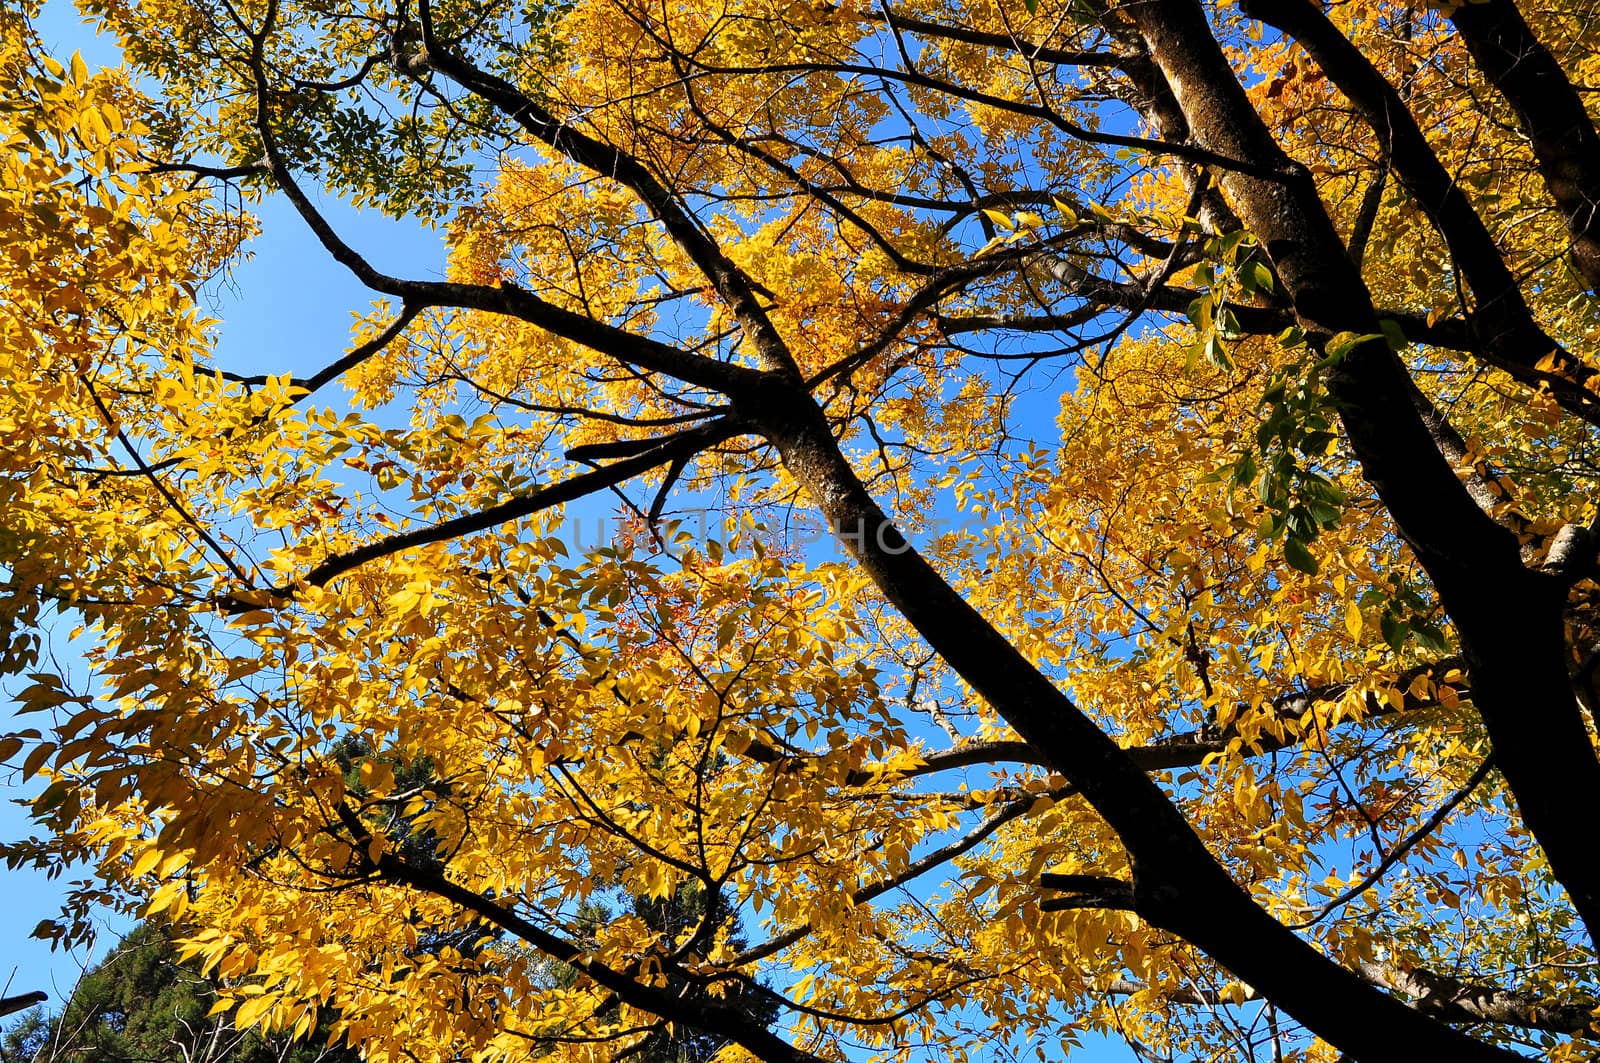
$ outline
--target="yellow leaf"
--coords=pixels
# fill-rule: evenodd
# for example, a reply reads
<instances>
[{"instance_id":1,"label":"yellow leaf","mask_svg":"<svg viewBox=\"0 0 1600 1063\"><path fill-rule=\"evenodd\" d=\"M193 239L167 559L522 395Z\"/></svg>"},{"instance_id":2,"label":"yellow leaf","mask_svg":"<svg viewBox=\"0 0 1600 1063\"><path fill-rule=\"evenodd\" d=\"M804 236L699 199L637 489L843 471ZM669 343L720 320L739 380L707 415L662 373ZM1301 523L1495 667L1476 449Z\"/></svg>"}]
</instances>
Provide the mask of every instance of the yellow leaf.
<instances>
[{"instance_id":1,"label":"yellow leaf","mask_svg":"<svg viewBox=\"0 0 1600 1063\"><path fill-rule=\"evenodd\" d=\"M128 877L136 879L152 871L161 861L162 855L159 849L152 845L148 847L136 857L128 870Z\"/></svg>"},{"instance_id":2,"label":"yellow leaf","mask_svg":"<svg viewBox=\"0 0 1600 1063\"><path fill-rule=\"evenodd\" d=\"M263 993L241 1003L235 1016L235 1025L242 1029L250 1027L262 1021L273 1009L278 999L278 993Z\"/></svg>"},{"instance_id":3,"label":"yellow leaf","mask_svg":"<svg viewBox=\"0 0 1600 1063\"><path fill-rule=\"evenodd\" d=\"M392 767L387 763L370 759L362 762L358 770L359 781L368 791L381 794L386 794L394 789L394 780Z\"/></svg>"}]
</instances>

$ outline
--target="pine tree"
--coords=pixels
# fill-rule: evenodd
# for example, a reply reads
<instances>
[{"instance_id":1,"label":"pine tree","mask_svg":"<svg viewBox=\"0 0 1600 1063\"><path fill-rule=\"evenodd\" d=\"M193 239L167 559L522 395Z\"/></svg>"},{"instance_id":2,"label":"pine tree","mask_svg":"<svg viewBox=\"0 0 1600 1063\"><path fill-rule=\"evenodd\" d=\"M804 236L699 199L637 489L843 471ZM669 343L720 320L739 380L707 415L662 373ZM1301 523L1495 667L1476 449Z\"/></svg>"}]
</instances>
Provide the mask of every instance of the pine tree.
<instances>
[{"instance_id":1,"label":"pine tree","mask_svg":"<svg viewBox=\"0 0 1600 1063\"><path fill-rule=\"evenodd\" d=\"M59 1013L50 1014L40 1007L30 1012L7 1033L2 1044L6 1063L357 1063L360 1055L347 1047L328 1045L325 1025L304 1042L294 1043L280 1035L263 1036L255 1030L237 1030L228 1014L208 1015L218 998L218 982L200 971L194 962L180 960L176 940L181 936L170 923L152 919L139 924L82 977Z\"/></svg>"}]
</instances>

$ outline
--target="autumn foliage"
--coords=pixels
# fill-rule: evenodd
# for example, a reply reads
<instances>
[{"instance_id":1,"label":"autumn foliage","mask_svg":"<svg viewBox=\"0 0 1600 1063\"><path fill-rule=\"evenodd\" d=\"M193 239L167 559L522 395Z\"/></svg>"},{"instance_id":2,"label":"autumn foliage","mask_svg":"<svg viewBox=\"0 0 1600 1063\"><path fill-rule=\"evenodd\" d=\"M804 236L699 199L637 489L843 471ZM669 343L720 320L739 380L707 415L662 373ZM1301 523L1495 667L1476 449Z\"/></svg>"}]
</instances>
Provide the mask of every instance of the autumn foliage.
<instances>
[{"instance_id":1,"label":"autumn foliage","mask_svg":"<svg viewBox=\"0 0 1600 1063\"><path fill-rule=\"evenodd\" d=\"M1115 1035L1149 1059L1576 1059L1600 1048L1600 846L1594 845L1600 384L1600 141L1591 115L1600 45L1583 5L1562 0L1423 5L1309 0L842 0L83 0L129 60L110 72L44 55L23 11L0 14L0 574L1 659L23 711L0 753L33 788L37 834L0 852L81 878L50 938L81 940L98 905L172 922L239 1029L340 1038L370 1060L626 1060L681 1030L703 1031L722 1062L1062 1057L1087 1033ZM288 204L327 254L306 271L347 270L372 291L349 342L305 376L229 362L213 285L248 251L261 200ZM449 262L409 264L346 242L331 199L445 233ZM43 651L74 630L81 666ZM600 542L571 529L602 514L615 532ZM690 919L643 917L693 896Z\"/></svg>"}]
</instances>

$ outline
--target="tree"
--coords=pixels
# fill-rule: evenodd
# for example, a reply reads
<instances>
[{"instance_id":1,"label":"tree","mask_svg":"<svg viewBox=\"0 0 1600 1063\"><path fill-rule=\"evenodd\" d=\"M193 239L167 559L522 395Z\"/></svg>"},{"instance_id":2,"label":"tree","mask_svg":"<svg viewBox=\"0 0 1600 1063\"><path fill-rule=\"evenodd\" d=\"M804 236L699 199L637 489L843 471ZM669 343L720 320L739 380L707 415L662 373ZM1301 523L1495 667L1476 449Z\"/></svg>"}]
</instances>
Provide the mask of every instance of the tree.
<instances>
[{"instance_id":1,"label":"tree","mask_svg":"<svg viewBox=\"0 0 1600 1063\"><path fill-rule=\"evenodd\" d=\"M236 1031L226 1015L209 1014L218 997L218 985L178 959L172 928L158 920L139 924L110 951L107 958L85 973L59 1014L51 1015L37 1009L6 1033L3 1056L13 1063L135 1063L146 1061L181 1061L185 1063L352 1063L360 1058L348 1049L329 1049L326 1044L294 1043L283 1037L267 1040L250 1031Z\"/></svg>"},{"instance_id":2,"label":"tree","mask_svg":"<svg viewBox=\"0 0 1600 1063\"><path fill-rule=\"evenodd\" d=\"M1593 844L1596 595L1600 138L1587 104L1600 52L1581 4L1020 0L984 4L443 0L89 0L138 76L39 59L21 19L6 21L5 352L13 365L0 412L9 669L32 675L19 700L51 721L0 746L49 782L33 805L41 837L7 846L9 860L93 867L54 936L75 939L95 902L181 917L204 969L242 981L238 1022L307 1035L325 1007L369 1060L629 1056L667 1022L769 1062L1065 1049L1084 1030L1115 1031L1150 1058L1489 1059L1593 1053L1600 854ZM197 292L248 245L248 203L278 196L379 302L317 372L249 374L216 349ZM400 269L345 241L329 196L447 234L448 269ZM678 927L628 910L588 927L597 892L667 899L692 889L733 899ZM88 687L40 664L38 627L49 609L71 614L88 634ZM587 500L614 499L626 521L614 542L579 549L561 530ZM784 536L814 513L841 553ZM351 785L337 751L355 735L371 751ZM776 1029L742 1006L751 993L780 1008ZM707 537L680 519L699 508L719 517ZM418 947L449 927L460 946Z\"/></svg>"},{"instance_id":3,"label":"tree","mask_svg":"<svg viewBox=\"0 0 1600 1063\"><path fill-rule=\"evenodd\" d=\"M731 1043L727 1037L662 1021L627 1048L627 1057L643 1063L708 1063ZM707 919L707 896L692 883L664 898L637 896L630 899L631 912L652 934L674 941ZM738 1008L761 1027L770 1027L779 1010L774 994L763 985L735 985L715 996L701 983L672 970L666 971L663 986L672 995L699 1005L725 1005ZM610 906L591 900L579 912L578 925L587 929L578 939L591 947L598 944L597 930L613 921ZM550 978L561 988L572 988L583 976L571 965L552 961L549 965ZM743 936L737 911L725 915L730 924L727 946L738 952L749 945ZM727 905L725 897L714 903Z\"/></svg>"}]
</instances>

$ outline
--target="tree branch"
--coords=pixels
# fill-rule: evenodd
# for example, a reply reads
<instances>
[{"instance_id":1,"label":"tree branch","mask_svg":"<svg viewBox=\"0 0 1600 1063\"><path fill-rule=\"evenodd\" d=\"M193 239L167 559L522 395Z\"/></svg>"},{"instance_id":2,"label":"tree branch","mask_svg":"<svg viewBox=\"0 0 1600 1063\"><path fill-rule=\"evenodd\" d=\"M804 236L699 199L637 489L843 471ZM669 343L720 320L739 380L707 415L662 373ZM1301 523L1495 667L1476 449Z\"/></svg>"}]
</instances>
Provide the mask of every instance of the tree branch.
<instances>
[{"instance_id":1,"label":"tree branch","mask_svg":"<svg viewBox=\"0 0 1600 1063\"><path fill-rule=\"evenodd\" d=\"M680 1022L737 1043L767 1063L825 1063L820 1058L781 1039L738 1007L682 997L665 988L644 984L595 960L578 946L528 921L507 907L449 879L439 870L415 867L387 850L371 866L384 879L448 900L576 970L629 1005L674 1022ZM366 852L371 836L349 805L339 805L340 818L357 842L357 852Z\"/></svg>"},{"instance_id":2,"label":"tree branch","mask_svg":"<svg viewBox=\"0 0 1600 1063\"><path fill-rule=\"evenodd\" d=\"M1397 176L1438 230L1477 300L1473 319L1482 340L1479 356L1531 387L1546 386L1566 410L1593 424L1600 425L1600 405L1585 384L1598 373L1561 347L1538 325L1497 245L1465 194L1434 152L1399 93L1311 0L1244 0L1242 11L1294 37L1356 108L1377 135ZM1548 355L1555 359L1551 370L1537 367Z\"/></svg>"},{"instance_id":3,"label":"tree branch","mask_svg":"<svg viewBox=\"0 0 1600 1063\"><path fill-rule=\"evenodd\" d=\"M921 875L975 848L1002 826L1026 813L1036 800L1038 795L1029 795L1004 806L967 834L911 862L901 872L855 890L851 896L851 905L862 904L910 882ZM800 940L812 931L812 924L807 922L785 931L766 942L745 950L729 962L734 966L744 966L769 957Z\"/></svg>"},{"instance_id":4,"label":"tree branch","mask_svg":"<svg viewBox=\"0 0 1600 1063\"><path fill-rule=\"evenodd\" d=\"M421 312L422 306L408 302L402 304L400 313L387 324L370 340L357 346L343 356L306 378L290 377L289 386L303 389L308 393L313 393L386 348ZM250 387L263 385L270 379L269 375L246 376L225 372L221 374L225 380Z\"/></svg>"},{"instance_id":5,"label":"tree branch","mask_svg":"<svg viewBox=\"0 0 1600 1063\"><path fill-rule=\"evenodd\" d=\"M1591 290L1600 290L1600 137L1579 94L1549 50L1536 38L1513 0L1479 0L1451 7L1449 17L1482 72L1511 105L1533 151L1546 187L1560 210L1570 238L1574 265Z\"/></svg>"},{"instance_id":6,"label":"tree branch","mask_svg":"<svg viewBox=\"0 0 1600 1063\"><path fill-rule=\"evenodd\" d=\"M1465 783L1442 804L1426 821L1389 851L1375 868L1354 886L1341 893L1319 909L1310 918L1293 925L1290 929L1302 929L1310 927L1338 908L1363 894L1375 884L1417 844L1433 834L1449 815L1486 779L1493 764L1493 757L1486 757Z\"/></svg>"},{"instance_id":7,"label":"tree branch","mask_svg":"<svg viewBox=\"0 0 1600 1063\"><path fill-rule=\"evenodd\" d=\"M1597 1001L1551 1002L1533 995L1469 982L1417 967L1369 962L1361 963L1361 972L1372 983L1410 997L1410 1007L1445 1021L1469 1024L1487 1022L1567 1034L1586 1034L1592 1029L1593 1013L1600 1005Z\"/></svg>"},{"instance_id":8,"label":"tree branch","mask_svg":"<svg viewBox=\"0 0 1600 1063\"><path fill-rule=\"evenodd\" d=\"M365 563L413 547L440 542L481 531L543 511L618 484L657 467L676 463L739 434L742 429L735 421L727 418L669 436L644 453L548 486L538 488L473 513L380 539L347 552L329 557L292 582L267 590L272 598L289 598L300 585L321 586ZM229 598L218 603L230 613L259 607L243 599Z\"/></svg>"},{"instance_id":9,"label":"tree branch","mask_svg":"<svg viewBox=\"0 0 1600 1063\"><path fill-rule=\"evenodd\" d=\"M758 347L770 370L795 375L799 373L759 300L754 282L730 259L696 217L637 159L620 149L580 132L571 123L560 121L508 81L479 68L443 45L435 33L429 0L420 0L419 11L423 40L432 67L491 104L541 142L575 162L630 189L651 212L719 294Z\"/></svg>"},{"instance_id":10,"label":"tree branch","mask_svg":"<svg viewBox=\"0 0 1600 1063\"><path fill-rule=\"evenodd\" d=\"M1085 50L1066 50L1035 43L1007 34L982 31L966 26L952 25L904 15L889 9L885 15L863 14L864 21L885 23L894 28L937 40L960 42L1012 52L1031 61L1061 66L1116 68L1122 65L1123 58L1112 52Z\"/></svg>"},{"instance_id":11,"label":"tree branch","mask_svg":"<svg viewBox=\"0 0 1600 1063\"><path fill-rule=\"evenodd\" d=\"M347 244L306 195L282 157L271 124L271 103L260 55L253 59L258 98L256 128L272 178L328 253L371 290L399 298L407 305L421 309L432 306L483 310L521 319L610 357L696 385L719 391L734 390L754 377L755 370L702 357L557 306L511 284L485 285L401 279L381 272Z\"/></svg>"},{"instance_id":12,"label":"tree branch","mask_svg":"<svg viewBox=\"0 0 1600 1063\"><path fill-rule=\"evenodd\" d=\"M1566 589L1553 577L1524 568L1518 537L1482 512L1437 447L1414 401L1416 386L1388 344L1380 338L1355 343L1333 366L1328 385L1347 438L1363 471L1430 577L1459 634L1472 679L1475 703L1490 733L1495 759L1533 833L1592 936L1600 932L1600 857L1585 808L1600 792L1600 764L1567 675L1562 611ZM1293 182L1266 182L1238 172L1219 176L1244 219L1273 260L1305 332L1317 344L1338 333L1377 336L1380 325L1369 294L1327 215L1310 172ZM1128 9L1177 88L1198 140L1222 152L1284 160L1285 156L1251 104L1211 31L1198 0L1147 0Z\"/></svg>"}]
</instances>

